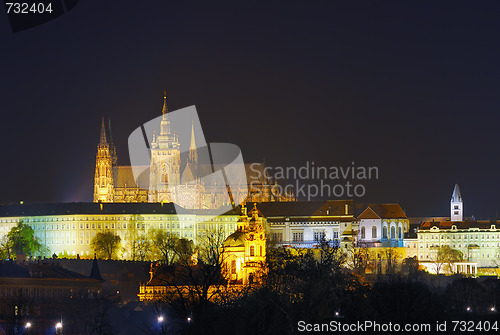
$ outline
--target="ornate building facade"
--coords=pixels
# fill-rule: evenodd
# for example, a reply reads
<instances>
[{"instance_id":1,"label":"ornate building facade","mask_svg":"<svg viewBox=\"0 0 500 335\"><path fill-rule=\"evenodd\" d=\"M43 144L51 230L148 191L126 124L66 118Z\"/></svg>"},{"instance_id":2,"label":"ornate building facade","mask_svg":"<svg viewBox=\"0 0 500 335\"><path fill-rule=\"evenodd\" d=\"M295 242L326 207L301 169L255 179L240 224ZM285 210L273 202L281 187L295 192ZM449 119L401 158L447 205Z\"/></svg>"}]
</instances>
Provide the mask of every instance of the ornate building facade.
<instances>
[{"instance_id":1,"label":"ornate building facade","mask_svg":"<svg viewBox=\"0 0 500 335\"><path fill-rule=\"evenodd\" d=\"M247 216L246 206L242 206L242 212L238 222L238 229L226 239L224 243L223 262L223 268L229 283L236 284L250 285L258 282L263 270L266 257L266 233L265 228L266 224L266 220L255 204L253 208Z\"/></svg>"},{"instance_id":2,"label":"ornate building facade","mask_svg":"<svg viewBox=\"0 0 500 335\"><path fill-rule=\"evenodd\" d=\"M110 122L106 125L103 118L102 122L100 138L97 148L93 202L173 202L185 208L196 209L212 209L231 204L227 196L229 190L227 185L215 177L213 173L219 167L199 161L194 129L193 125L191 129L191 141L187 158L185 162L181 161L182 154L180 148L178 135L172 130L168 115L166 96L164 98L159 134L154 134L150 147L150 164L139 178L147 180L135 181L131 166L118 166L117 161L116 149L112 139ZM281 194L278 184L274 183L266 172L263 164L245 164L246 180L240 180L236 182L237 187L230 190L233 199L245 199L250 202L275 201L291 201L295 200L292 194ZM146 189L138 185L149 185Z\"/></svg>"}]
</instances>

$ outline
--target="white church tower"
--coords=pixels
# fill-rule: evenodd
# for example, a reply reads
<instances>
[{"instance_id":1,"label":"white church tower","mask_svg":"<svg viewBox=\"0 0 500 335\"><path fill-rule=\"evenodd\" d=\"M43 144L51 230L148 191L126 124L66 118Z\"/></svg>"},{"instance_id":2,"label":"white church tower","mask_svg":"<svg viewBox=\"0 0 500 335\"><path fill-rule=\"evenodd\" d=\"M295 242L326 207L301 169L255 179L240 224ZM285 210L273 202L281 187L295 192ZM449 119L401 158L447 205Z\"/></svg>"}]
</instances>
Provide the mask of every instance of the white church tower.
<instances>
[{"instance_id":1,"label":"white church tower","mask_svg":"<svg viewBox=\"0 0 500 335\"><path fill-rule=\"evenodd\" d=\"M458 184L456 184L452 195L450 204L451 206L451 220L452 222L459 221L463 221L463 202L462 198Z\"/></svg>"}]
</instances>

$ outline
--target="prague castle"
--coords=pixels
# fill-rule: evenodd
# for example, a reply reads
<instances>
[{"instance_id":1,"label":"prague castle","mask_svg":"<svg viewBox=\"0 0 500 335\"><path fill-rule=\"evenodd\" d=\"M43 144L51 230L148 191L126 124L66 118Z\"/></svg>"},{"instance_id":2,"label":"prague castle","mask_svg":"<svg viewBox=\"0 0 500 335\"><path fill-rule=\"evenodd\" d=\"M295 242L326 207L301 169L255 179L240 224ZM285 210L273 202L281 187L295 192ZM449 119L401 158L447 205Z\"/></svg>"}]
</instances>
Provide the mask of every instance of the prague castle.
<instances>
[{"instance_id":1,"label":"prague castle","mask_svg":"<svg viewBox=\"0 0 500 335\"><path fill-rule=\"evenodd\" d=\"M229 190L227 184L210 177L213 171L212 165L199 162L194 127L191 130L191 141L186 161L181 161L182 154L180 148L178 136L171 128L165 94L163 106L161 122L158 136L153 135L153 140L150 144L150 165L139 178L148 180L138 180L134 178L132 166L119 166L115 146L112 139L110 122L106 125L103 117L99 142L97 146L93 202L172 202L182 207L192 209L214 209L230 204L227 195ZM246 180L237 180L238 187L230 190L233 199L245 199L249 202L288 201L293 201L294 197L289 194L280 194L278 185L266 174L263 163L245 164ZM146 189L143 185L150 185Z\"/></svg>"}]
</instances>

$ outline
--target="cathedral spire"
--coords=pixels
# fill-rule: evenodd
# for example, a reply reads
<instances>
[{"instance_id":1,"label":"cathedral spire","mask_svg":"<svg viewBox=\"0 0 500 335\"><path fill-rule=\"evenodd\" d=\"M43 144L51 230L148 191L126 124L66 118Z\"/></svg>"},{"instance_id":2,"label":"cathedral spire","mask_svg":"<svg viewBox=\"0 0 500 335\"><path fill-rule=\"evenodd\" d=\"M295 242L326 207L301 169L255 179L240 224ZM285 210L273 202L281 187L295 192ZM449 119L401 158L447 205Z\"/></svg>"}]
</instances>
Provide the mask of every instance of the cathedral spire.
<instances>
[{"instance_id":1,"label":"cathedral spire","mask_svg":"<svg viewBox=\"0 0 500 335\"><path fill-rule=\"evenodd\" d=\"M107 144L106 134L106 130L105 126L104 117L102 117L101 131L99 144L102 145L107 145L108 143Z\"/></svg>"},{"instance_id":2,"label":"cathedral spire","mask_svg":"<svg viewBox=\"0 0 500 335\"><path fill-rule=\"evenodd\" d=\"M160 125L160 136L167 135L172 135L170 127L170 122L167 117L168 111L168 109L166 99L166 91L164 91L164 102L162 110L163 115L162 118Z\"/></svg>"},{"instance_id":3,"label":"cathedral spire","mask_svg":"<svg viewBox=\"0 0 500 335\"><path fill-rule=\"evenodd\" d=\"M110 152L112 159L112 163L114 167L117 163L117 159L116 148L114 144L113 139L111 127L111 121L109 117L108 120L108 132L109 138Z\"/></svg>"},{"instance_id":4,"label":"cathedral spire","mask_svg":"<svg viewBox=\"0 0 500 335\"><path fill-rule=\"evenodd\" d=\"M191 138L190 149L196 149L195 137L194 130L194 123L192 120L192 127Z\"/></svg>"},{"instance_id":5,"label":"cathedral spire","mask_svg":"<svg viewBox=\"0 0 500 335\"><path fill-rule=\"evenodd\" d=\"M196 144L194 130L194 123L192 122L191 142L190 144L189 153L189 158L188 163L195 165L197 165L198 161L197 149Z\"/></svg>"},{"instance_id":6,"label":"cathedral spire","mask_svg":"<svg viewBox=\"0 0 500 335\"><path fill-rule=\"evenodd\" d=\"M162 114L165 115L167 113L168 113L167 103L166 96L166 90L164 90L164 102L162 110Z\"/></svg>"}]
</instances>

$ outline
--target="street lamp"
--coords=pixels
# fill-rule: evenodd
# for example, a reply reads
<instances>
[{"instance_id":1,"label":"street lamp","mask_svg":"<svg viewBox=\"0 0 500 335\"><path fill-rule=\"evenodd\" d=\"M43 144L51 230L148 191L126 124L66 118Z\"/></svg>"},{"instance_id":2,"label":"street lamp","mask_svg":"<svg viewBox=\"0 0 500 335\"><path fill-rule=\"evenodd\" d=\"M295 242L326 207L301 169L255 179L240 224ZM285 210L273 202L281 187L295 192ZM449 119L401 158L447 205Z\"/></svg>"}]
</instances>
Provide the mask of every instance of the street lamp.
<instances>
[{"instance_id":1,"label":"street lamp","mask_svg":"<svg viewBox=\"0 0 500 335\"><path fill-rule=\"evenodd\" d=\"M28 322L25 324L25 328L29 329L32 325L30 322Z\"/></svg>"},{"instance_id":2,"label":"street lamp","mask_svg":"<svg viewBox=\"0 0 500 335\"><path fill-rule=\"evenodd\" d=\"M55 330L56 334L62 334L62 322L58 322L55 326Z\"/></svg>"},{"instance_id":3,"label":"street lamp","mask_svg":"<svg viewBox=\"0 0 500 335\"><path fill-rule=\"evenodd\" d=\"M158 323L162 323L164 321L164 317L162 316L160 316L157 318L158 322Z\"/></svg>"}]
</instances>

